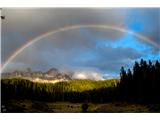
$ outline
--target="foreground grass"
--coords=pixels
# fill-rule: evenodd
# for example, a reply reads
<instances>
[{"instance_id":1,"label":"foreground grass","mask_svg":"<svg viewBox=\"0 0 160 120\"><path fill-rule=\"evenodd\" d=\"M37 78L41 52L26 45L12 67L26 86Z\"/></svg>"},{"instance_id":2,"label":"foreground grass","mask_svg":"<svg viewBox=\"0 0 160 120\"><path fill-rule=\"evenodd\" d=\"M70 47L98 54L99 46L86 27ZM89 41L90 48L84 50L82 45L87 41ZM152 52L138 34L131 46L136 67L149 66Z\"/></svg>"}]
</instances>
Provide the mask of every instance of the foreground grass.
<instances>
[{"instance_id":1,"label":"foreground grass","mask_svg":"<svg viewBox=\"0 0 160 120\"><path fill-rule=\"evenodd\" d=\"M41 112L50 113L78 113L82 112L82 107L81 109L82 103L78 103L62 102L45 102L26 100L11 100L6 103L8 104L2 104L2 112L33 112L37 113ZM108 103L98 104L88 103L89 107L87 112L100 113L118 113L116 112L128 113L149 112L160 112L160 111L156 110L160 108L160 105L144 105L134 104L123 102L114 102L112 103Z\"/></svg>"}]
</instances>

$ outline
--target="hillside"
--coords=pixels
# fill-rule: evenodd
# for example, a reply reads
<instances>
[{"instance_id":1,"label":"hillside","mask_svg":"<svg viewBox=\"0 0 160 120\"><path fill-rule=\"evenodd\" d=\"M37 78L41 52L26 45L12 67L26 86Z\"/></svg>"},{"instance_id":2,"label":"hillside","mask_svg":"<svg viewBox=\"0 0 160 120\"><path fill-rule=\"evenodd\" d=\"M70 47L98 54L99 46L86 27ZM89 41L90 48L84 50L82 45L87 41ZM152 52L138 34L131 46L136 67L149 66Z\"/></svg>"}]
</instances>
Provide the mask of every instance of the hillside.
<instances>
[{"instance_id":1,"label":"hillside","mask_svg":"<svg viewBox=\"0 0 160 120\"><path fill-rule=\"evenodd\" d=\"M92 80L76 80L64 81L58 82L54 84L52 83L48 83L34 82L29 80L14 78L10 79L2 79L1 83L2 87L2 93L3 99L16 98L22 98L27 99L25 98L49 101L72 101L76 102L91 101L102 101L102 102L106 99L107 99L107 93L110 94L112 94L111 90L112 91L113 91L119 81L117 80L94 81ZM97 99L97 98L99 94L102 98L101 99ZM105 95L106 97L105 99L104 97ZM108 90L108 91L106 90L107 88Z\"/></svg>"}]
</instances>

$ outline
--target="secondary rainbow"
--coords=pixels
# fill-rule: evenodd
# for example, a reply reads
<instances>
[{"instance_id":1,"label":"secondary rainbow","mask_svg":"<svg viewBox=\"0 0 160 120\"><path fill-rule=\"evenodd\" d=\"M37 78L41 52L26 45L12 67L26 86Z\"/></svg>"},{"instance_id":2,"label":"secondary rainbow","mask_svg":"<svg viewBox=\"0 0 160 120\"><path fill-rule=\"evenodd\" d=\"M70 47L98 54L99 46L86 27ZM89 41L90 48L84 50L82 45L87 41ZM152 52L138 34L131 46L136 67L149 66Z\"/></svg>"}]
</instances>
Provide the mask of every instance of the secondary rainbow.
<instances>
[{"instance_id":1,"label":"secondary rainbow","mask_svg":"<svg viewBox=\"0 0 160 120\"><path fill-rule=\"evenodd\" d=\"M44 40L43 38L47 37L47 36L61 32L62 32L75 29L84 28L93 28L108 29L118 31L125 33L131 34L132 35L136 37L140 40L144 41L152 45L157 48L160 48L160 46L154 42L149 38L140 34L139 34L127 29L114 26L107 25L95 24L97 25L93 24L95 25L78 25L68 26L61 28L51 31L50 31L39 36L31 40L15 51L4 64L4 66L3 64L1 70L2 72L4 68L20 53L26 48L40 40Z\"/></svg>"}]
</instances>

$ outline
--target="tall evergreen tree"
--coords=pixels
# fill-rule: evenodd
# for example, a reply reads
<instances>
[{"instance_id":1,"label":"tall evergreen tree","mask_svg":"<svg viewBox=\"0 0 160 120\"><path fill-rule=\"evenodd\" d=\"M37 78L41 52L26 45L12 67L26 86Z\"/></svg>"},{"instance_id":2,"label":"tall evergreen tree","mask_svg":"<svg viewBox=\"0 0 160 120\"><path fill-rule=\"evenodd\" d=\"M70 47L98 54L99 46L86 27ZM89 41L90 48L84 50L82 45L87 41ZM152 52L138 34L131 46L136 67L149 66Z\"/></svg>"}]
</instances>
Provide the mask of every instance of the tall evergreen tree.
<instances>
[{"instance_id":1,"label":"tall evergreen tree","mask_svg":"<svg viewBox=\"0 0 160 120\"><path fill-rule=\"evenodd\" d=\"M123 95L127 95L128 99L131 98L139 102L156 102L160 101L160 92L159 94L160 88L160 65L159 61L155 61L157 62L154 64L150 61L148 61L148 62L142 59L141 60L139 63L137 62L136 61L133 67L133 74L129 68L126 74L126 72L122 66L121 70L121 74L120 72L121 79L119 87L123 93Z\"/></svg>"}]
</instances>

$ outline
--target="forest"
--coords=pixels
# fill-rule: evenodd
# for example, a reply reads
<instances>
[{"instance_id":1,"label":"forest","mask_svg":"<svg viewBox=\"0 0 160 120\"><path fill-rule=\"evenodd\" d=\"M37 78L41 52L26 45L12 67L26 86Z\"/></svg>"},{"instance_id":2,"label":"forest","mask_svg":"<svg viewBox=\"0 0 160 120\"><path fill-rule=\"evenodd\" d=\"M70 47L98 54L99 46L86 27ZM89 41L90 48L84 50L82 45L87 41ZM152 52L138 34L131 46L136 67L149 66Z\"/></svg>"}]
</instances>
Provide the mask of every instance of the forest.
<instances>
[{"instance_id":1,"label":"forest","mask_svg":"<svg viewBox=\"0 0 160 120\"><path fill-rule=\"evenodd\" d=\"M36 83L28 80L16 78L8 79L2 79L1 82L1 89L2 103L6 101L11 99L15 99L19 100L26 99L41 101L57 102L58 101L63 102L84 103L103 103L117 101L125 101L135 103L145 104L146 103L159 103L160 101L160 93L159 95L160 87L160 63L158 60L154 62L141 59L140 63L136 61L132 69L127 70L123 67L121 68L120 73L120 80L115 79L109 80L100 81L88 80L73 80L55 83L56 84L48 83Z\"/></svg>"},{"instance_id":2,"label":"forest","mask_svg":"<svg viewBox=\"0 0 160 120\"><path fill-rule=\"evenodd\" d=\"M160 88L160 63L158 60L154 63L149 60L148 62L142 59L141 60L138 64L138 62L135 62L135 63L132 70L131 69L125 70L123 66L121 69L120 76L120 83L118 87L119 91L121 95L121 99L127 100L135 102L144 103L159 103L160 101L160 92L159 94Z\"/></svg>"}]
</instances>

